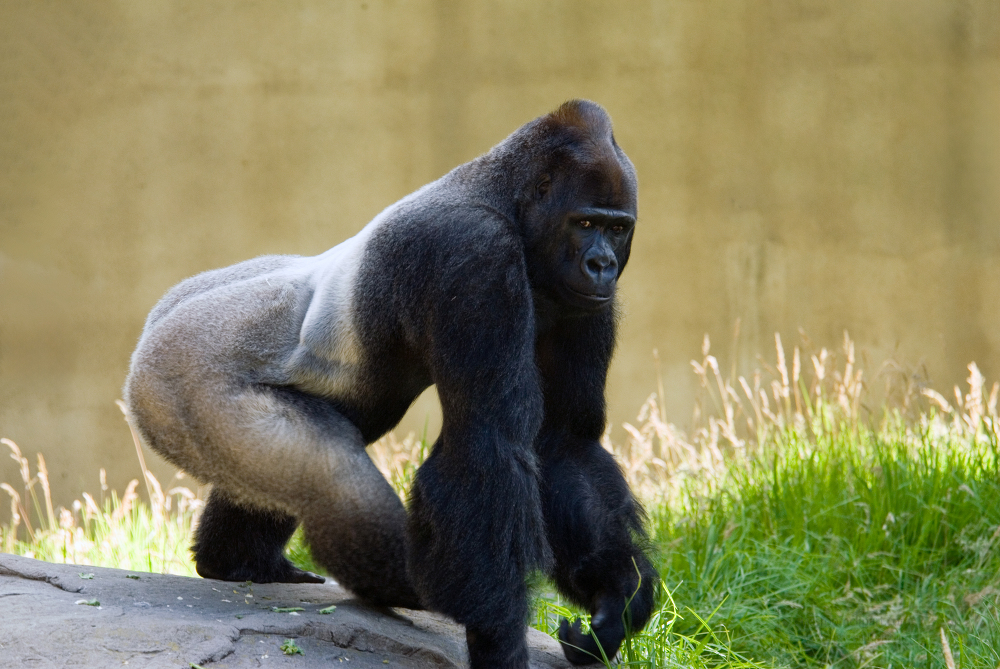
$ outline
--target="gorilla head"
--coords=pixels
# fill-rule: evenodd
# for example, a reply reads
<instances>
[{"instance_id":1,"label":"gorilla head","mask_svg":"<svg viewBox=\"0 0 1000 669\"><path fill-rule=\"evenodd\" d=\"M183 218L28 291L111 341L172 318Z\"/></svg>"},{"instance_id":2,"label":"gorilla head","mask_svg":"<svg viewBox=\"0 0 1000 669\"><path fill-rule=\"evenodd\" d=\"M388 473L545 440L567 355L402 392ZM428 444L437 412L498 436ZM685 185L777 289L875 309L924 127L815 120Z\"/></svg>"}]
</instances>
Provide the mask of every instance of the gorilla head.
<instances>
[{"instance_id":1,"label":"gorilla head","mask_svg":"<svg viewBox=\"0 0 1000 669\"><path fill-rule=\"evenodd\" d=\"M535 290L572 309L587 312L604 309L612 305L618 278L628 262L637 214L637 184L634 168L615 140L609 117L598 105L585 101L570 101L553 113L527 126L513 136L525 133L525 144L534 145L537 157L527 165L534 174L526 173L520 215L532 284Z\"/></svg>"}]
</instances>

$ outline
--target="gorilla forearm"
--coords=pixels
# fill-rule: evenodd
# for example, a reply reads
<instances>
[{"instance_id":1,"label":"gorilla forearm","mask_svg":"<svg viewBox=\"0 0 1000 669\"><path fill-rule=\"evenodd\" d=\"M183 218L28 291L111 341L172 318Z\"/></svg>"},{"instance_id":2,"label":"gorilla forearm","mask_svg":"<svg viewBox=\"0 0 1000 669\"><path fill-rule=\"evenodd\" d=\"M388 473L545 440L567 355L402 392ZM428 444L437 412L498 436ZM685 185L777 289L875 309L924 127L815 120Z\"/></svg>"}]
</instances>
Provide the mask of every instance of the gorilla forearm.
<instances>
[{"instance_id":1,"label":"gorilla forearm","mask_svg":"<svg viewBox=\"0 0 1000 669\"><path fill-rule=\"evenodd\" d=\"M472 627L486 628L511 622L523 627L525 620L509 614L511 597L523 592L525 574L529 569L544 568L550 561L542 518L534 459L530 451L512 449L488 459L489 468L462 469L456 457L442 456L440 449L423 464L415 479L409 505L410 565L411 579L430 607L443 612ZM449 570L438 569L441 564L453 565ZM488 461L479 456L482 465Z\"/></svg>"},{"instance_id":2,"label":"gorilla forearm","mask_svg":"<svg viewBox=\"0 0 1000 669\"><path fill-rule=\"evenodd\" d=\"M554 557L553 578L560 591L593 614L592 627L608 658L616 653L626 631L642 629L651 615L658 577L646 554L647 545L642 508L631 494L614 460L596 441L568 439L552 434L551 439L570 442L549 450L550 456L543 459L542 468L544 517ZM592 639L564 624L559 632L568 658L579 663L595 653ZM572 647L582 648L588 652L573 654Z\"/></svg>"},{"instance_id":3,"label":"gorilla forearm","mask_svg":"<svg viewBox=\"0 0 1000 669\"><path fill-rule=\"evenodd\" d=\"M545 420L535 445L540 459L542 502L548 537L555 558L551 575L560 591L593 614L592 628L606 656L613 657L627 630L641 629L651 614L657 576L646 554L645 516L640 504L632 495L616 461L598 442L605 426L604 387L615 336L614 312L607 311L554 328L538 342L538 356L546 404ZM577 663L586 663L601 655L592 638L564 622L559 632L568 658ZM582 350L586 347L590 355L581 364Z\"/></svg>"},{"instance_id":4,"label":"gorilla forearm","mask_svg":"<svg viewBox=\"0 0 1000 669\"><path fill-rule=\"evenodd\" d=\"M550 561L541 512L533 453L522 445L474 442L448 449L439 441L432 455L419 470L412 489L409 508L409 571L413 584L429 608L445 613L467 627L471 655L481 661L473 666L510 666L507 661L526 653L524 635L528 612L525 576L531 569L544 569ZM474 468L464 466L460 450L477 449ZM452 565L447 571L440 568L441 564Z\"/></svg>"}]
</instances>

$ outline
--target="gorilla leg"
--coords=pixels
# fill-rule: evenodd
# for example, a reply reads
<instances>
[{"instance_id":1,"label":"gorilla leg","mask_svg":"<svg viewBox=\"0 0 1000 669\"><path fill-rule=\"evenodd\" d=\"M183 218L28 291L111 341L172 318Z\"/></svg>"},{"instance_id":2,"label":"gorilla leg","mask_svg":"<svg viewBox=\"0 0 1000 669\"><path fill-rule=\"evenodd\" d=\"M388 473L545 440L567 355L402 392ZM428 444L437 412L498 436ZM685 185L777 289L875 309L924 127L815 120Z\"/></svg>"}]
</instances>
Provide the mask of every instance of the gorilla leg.
<instances>
[{"instance_id":1,"label":"gorilla leg","mask_svg":"<svg viewBox=\"0 0 1000 669\"><path fill-rule=\"evenodd\" d=\"M419 608L420 603L406 576L404 533L407 515L401 501L368 456L359 431L330 404L297 391L254 385L237 385L208 376L179 394L157 388L152 401L144 401L142 379L132 381L130 407L140 433L153 449L200 480L214 485L194 546L200 574L259 581L301 579L305 575L285 570L281 550L300 520L315 558L341 585L377 605ZM163 403L163 397L174 398L174 404Z\"/></svg>"},{"instance_id":2,"label":"gorilla leg","mask_svg":"<svg viewBox=\"0 0 1000 669\"><path fill-rule=\"evenodd\" d=\"M543 462L542 486L543 506L549 540L555 560L553 576L558 588L571 599L592 613L592 634L582 634L579 624L572 626L564 619L558 633L567 658L576 665L600 662L603 652L610 660L617 652L627 632L642 628L650 617L654 603L654 587L658 577L643 549L645 538L642 509L631 493L615 461L596 441L579 440Z\"/></svg>"},{"instance_id":3,"label":"gorilla leg","mask_svg":"<svg viewBox=\"0 0 1000 669\"><path fill-rule=\"evenodd\" d=\"M363 443L358 443L362 450L351 452L350 465L344 465L326 498L304 507L302 511L306 539L316 560L332 573L339 583L371 604L419 609L423 608L407 577L405 536L406 512L399 498L363 449Z\"/></svg>"},{"instance_id":4,"label":"gorilla leg","mask_svg":"<svg viewBox=\"0 0 1000 669\"><path fill-rule=\"evenodd\" d=\"M283 549L298 524L294 517L276 510L258 509L235 503L218 487L214 487L210 494L208 502L199 522L193 547L197 572L202 577L230 581L310 583L323 583L325 578L297 568L284 557Z\"/></svg>"}]
</instances>

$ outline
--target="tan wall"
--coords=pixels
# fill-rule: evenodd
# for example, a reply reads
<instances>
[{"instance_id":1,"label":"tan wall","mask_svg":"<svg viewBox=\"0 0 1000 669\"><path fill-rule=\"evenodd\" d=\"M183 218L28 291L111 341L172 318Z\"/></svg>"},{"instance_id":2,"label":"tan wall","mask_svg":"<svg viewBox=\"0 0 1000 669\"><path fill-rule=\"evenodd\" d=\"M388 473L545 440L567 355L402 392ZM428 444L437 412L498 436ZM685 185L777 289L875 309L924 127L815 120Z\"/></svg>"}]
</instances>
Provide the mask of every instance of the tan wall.
<instances>
[{"instance_id":1,"label":"tan wall","mask_svg":"<svg viewBox=\"0 0 1000 669\"><path fill-rule=\"evenodd\" d=\"M516 127L571 97L587 97L605 104L640 175L640 225L632 263L623 281L627 313L609 388L614 423L630 418L655 385L651 351L656 346L663 357L669 416L684 423L695 391L688 363L708 331L725 357L734 320L743 318L740 368L749 368L757 351L768 355L773 330L793 339L800 325L819 343L836 346L845 327L876 361L897 349L911 361L923 360L938 387L961 380L967 361L977 360L989 379L1000 375L1000 4L993 0L716 1L503 3L357 1L349 3L60 2L4 1L0 22L0 434L46 456L61 497L96 488L100 465L118 489L138 471L126 429L114 404L146 312L170 285L193 273L265 253L315 254L350 236L386 205L492 146ZM407 420L409 429L421 426L434 398L426 396ZM0 455L0 481L17 479L13 463Z\"/></svg>"}]
</instances>

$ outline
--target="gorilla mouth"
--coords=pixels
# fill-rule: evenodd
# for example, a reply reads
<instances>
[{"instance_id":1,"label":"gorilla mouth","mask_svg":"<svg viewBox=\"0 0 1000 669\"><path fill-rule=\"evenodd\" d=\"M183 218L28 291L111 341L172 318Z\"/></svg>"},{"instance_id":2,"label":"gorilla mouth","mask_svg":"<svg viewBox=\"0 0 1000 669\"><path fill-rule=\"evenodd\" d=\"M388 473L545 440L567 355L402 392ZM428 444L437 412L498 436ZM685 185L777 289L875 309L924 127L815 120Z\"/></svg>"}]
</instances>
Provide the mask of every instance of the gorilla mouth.
<instances>
[{"instance_id":1,"label":"gorilla mouth","mask_svg":"<svg viewBox=\"0 0 1000 669\"><path fill-rule=\"evenodd\" d=\"M596 306L605 304L611 301L613 297L613 291L607 294L584 292L566 285L566 289L576 297L584 300Z\"/></svg>"}]
</instances>

